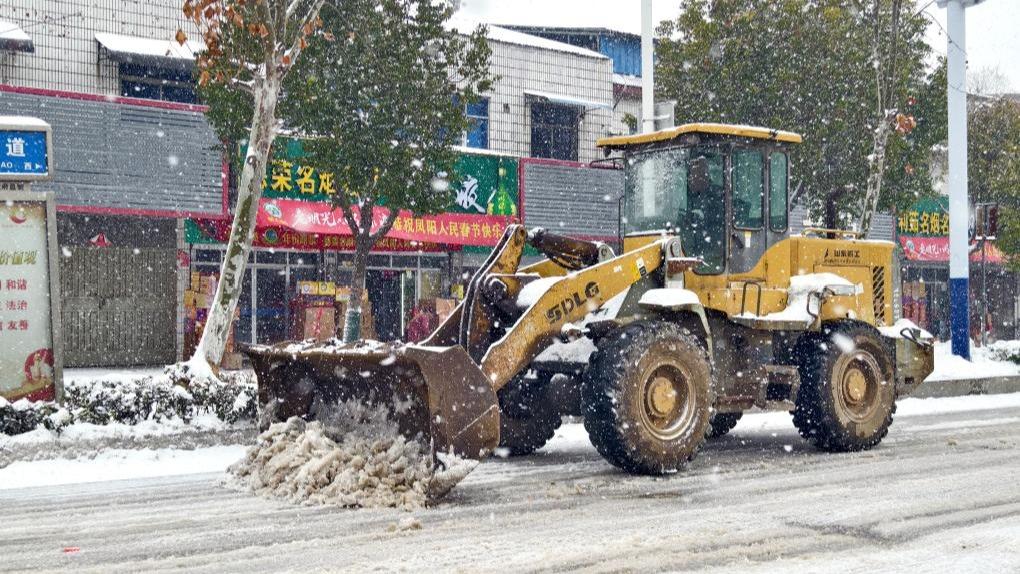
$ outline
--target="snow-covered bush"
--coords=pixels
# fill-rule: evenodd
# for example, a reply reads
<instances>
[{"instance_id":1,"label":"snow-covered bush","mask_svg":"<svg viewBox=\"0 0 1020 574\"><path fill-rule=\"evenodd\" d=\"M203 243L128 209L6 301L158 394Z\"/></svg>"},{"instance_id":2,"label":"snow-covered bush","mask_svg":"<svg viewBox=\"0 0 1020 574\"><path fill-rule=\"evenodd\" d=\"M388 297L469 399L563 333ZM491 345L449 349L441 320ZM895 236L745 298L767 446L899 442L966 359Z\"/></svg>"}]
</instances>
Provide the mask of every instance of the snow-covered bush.
<instances>
[{"instance_id":1,"label":"snow-covered bush","mask_svg":"<svg viewBox=\"0 0 1020 574\"><path fill-rule=\"evenodd\" d=\"M987 346L988 353L990 358L997 361L1007 362L1011 362L1016 364L1020 364L1020 341L1014 340L1000 341L992 343Z\"/></svg>"},{"instance_id":2,"label":"snow-covered bush","mask_svg":"<svg viewBox=\"0 0 1020 574\"><path fill-rule=\"evenodd\" d=\"M188 422L197 415L209 413L230 424L256 420L257 390L252 375L245 373L231 373L221 379L205 378L191 379L189 389L175 382L168 374L129 377L121 375L104 378L66 381L64 389L64 406L49 402L31 402L22 400L12 403L0 398L0 434L13 435L28 432L41 427L58 432L68 425L77 422L103 425L114 423L133 425L145 421L179 420Z\"/></svg>"}]
</instances>

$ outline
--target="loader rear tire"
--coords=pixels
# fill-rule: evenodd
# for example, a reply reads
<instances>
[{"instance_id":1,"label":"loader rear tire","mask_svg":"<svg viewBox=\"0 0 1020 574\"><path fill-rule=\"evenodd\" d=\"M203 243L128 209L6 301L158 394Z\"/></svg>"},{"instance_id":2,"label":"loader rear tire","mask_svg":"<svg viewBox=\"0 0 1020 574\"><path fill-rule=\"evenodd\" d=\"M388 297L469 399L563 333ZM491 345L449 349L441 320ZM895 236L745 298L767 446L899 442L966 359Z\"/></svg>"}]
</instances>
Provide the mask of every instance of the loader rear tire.
<instances>
[{"instance_id":1,"label":"loader rear tire","mask_svg":"<svg viewBox=\"0 0 1020 574\"><path fill-rule=\"evenodd\" d=\"M500 437L498 453L510 456L522 456L530 454L542 447L550 440L562 423L559 406L553 402L549 396L549 384L552 373L540 373L535 377L517 377L497 392L500 408Z\"/></svg>"},{"instance_id":2,"label":"loader rear tire","mask_svg":"<svg viewBox=\"0 0 1020 574\"><path fill-rule=\"evenodd\" d=\"M800 340L796 350L801 380L793 420L800 434L819 449L832 452L860 451L872 448L886 436L895 412L895 385L893 361L881 335L870 325L852 322L843 322L824 327L821 335L809 335Z\"/></svg>"},{"instance_id":3,"label":"loader rear tire","mask_svg":"<svg viewBox=\"0 0 1020 574\"><path fill-rule=\"evenodd\" d=\"M628 472L654 475L675 472L692 460L703 443L710 419L711 393L711 370L706 351L700 340L686 330L672 323L647 321L639 321L620 328L601 339L586 372L582 391L585 427L594 446L608 462Z\"/></svg>"},{"instance_id":4,"label":"loader rear tire","mask_svg":"<svg viewBox=\"0 0 1020 574\"><path fill-rule=\"evenodd\" d=\"M711 416L709 428L706 433L706 438L716 438L724 436L733 429L741 418L743 413L739 412L737 413L717 413Z\"/></svg>"}]
</instances>

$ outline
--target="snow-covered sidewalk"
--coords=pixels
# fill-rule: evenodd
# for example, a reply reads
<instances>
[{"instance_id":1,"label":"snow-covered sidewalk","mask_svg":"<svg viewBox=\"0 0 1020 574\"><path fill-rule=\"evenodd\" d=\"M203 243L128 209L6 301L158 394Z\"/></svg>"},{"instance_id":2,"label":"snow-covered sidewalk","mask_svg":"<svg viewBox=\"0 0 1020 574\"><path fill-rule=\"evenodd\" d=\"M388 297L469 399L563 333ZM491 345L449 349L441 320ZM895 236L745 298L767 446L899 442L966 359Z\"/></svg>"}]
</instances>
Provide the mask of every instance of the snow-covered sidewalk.
<instances>
[{"instance_id":1,"label":"snow-covered sidewalk","mask_svg":"<svg viewBox=\"0 0 1020 574\"><path fill-rule=\"evenodd\" d=\"M223 472L227 466L242 457L247 447L243 445L223 445L185 450L171 448L149 449L112 449L101 452L92 458L16 461L0 470L0 490L32 487L53 486L81 483L194 474Z\"/></svg>"},{"instance_id":2,"label":"snow-covered sidewalk","mask_svg":"<svg viewBox=\"0 0 1020 574\"><path fill-rule=\"evenodd\" d=\"M935 370L925 381L929 383L943 381L984 379L1000 377L1020 377L1020 365L1005 358L1011 355L1020 355L1020 341L1002 341L983 347L971 346L971 362L952 354L950 343L942 342L936 343L935 350Z\"/></svg>"}]
</instances>

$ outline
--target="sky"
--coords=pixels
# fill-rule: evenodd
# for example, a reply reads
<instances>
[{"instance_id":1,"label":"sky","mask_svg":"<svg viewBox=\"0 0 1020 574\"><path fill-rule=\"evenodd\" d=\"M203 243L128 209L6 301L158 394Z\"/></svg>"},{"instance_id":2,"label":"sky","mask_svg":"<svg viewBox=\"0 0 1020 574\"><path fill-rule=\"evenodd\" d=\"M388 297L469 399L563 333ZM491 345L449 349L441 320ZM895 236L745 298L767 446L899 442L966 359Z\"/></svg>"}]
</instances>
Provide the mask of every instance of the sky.
<instances>
[{"instance_id":1,"label":"sky","mask_svg":"<svg viewBox=\"0 0 1020 574\"><path fill-rule=\"evenodd\" d=\"M640 0L461 0L460 16L466 19L493 24L509 24L581 27L605 27L633 33L640 33ZM985 0L981 3L967 10L967 52L970 71L997 67L1009 83L1005 91L1020 92L1020 0ZM947 43L944 31L946 24L946 10L939 8L934 0L917 0L917 6L930 16L931 24L928 31L928 41L937 53L945 56ZM681 0L653 0L653 15L656 22L674 17L678 13Z\"/></svg>"}]
</instances>

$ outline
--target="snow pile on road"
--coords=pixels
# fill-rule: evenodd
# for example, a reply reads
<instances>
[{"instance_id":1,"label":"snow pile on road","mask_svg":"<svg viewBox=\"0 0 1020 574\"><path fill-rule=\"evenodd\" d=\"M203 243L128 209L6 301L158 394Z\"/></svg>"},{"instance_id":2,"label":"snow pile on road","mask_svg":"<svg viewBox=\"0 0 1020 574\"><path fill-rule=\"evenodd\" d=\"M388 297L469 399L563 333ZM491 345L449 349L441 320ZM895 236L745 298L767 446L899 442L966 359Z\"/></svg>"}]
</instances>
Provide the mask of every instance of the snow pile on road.
<instances>
[{"instance_id":1,"label":"snow pile on road","mask_svg":"<svg viewBox=\"0 0 1020 574\"><path fill-rule=\"evenodd\" d=\"M248 450L246 456L229 469L231 475L225 483L229 487L302 504L319 504L346 507L391 507L411 510L424 507L428 501L447 493L476 466L477 462L439 455L440 465L434 465L429 449L417 441L404 438L384 407L370 408L356 402L342 403L322 421L307 422L297 417L273 425L258 437L257 444Z\"/></svg>"},{"instance_id":2,"label":"snow pile on road","mask_svg":"<svg viewBox=\"0 0 1020 574\"><path fill-rule=\"evenodd\" d=\"M1007 342L993 346L980 347L972 346L971 351L971 362L952 354L950 342L936 342L935 347L935 370L925 381L982 379L987 378L1020 376L1020 365L1008 360L1003 359L1003 349L1008 350L1013 342Z\"/></svg>"}]
</instances>

